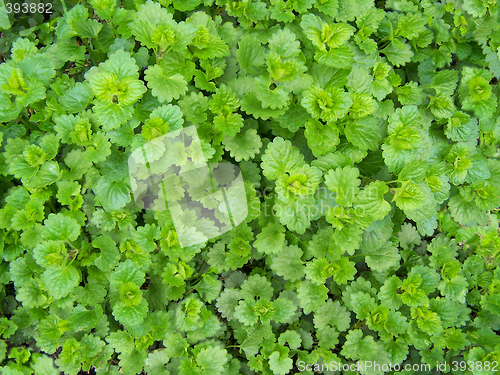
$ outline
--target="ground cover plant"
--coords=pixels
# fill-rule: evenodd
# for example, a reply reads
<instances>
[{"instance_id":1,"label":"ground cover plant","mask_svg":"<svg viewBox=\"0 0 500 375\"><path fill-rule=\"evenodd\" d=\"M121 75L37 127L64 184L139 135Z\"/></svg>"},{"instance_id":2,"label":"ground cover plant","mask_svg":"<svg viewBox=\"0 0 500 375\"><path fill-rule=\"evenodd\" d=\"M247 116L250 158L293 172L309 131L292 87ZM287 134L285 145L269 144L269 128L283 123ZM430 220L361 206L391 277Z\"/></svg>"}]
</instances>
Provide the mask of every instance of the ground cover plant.
<instances>
[{"instance_id":1,"label":"ground cover plant","mask_svg":"<svg viewBox=\"0 0 500 375\"><path fill-rule=\"evenodd\" d=\"M159 0L93 0L55 5L55 13L8 14L5 0L0 19L0 373L7 375L34 374L177 374L181 375L339 373L333 366L377 362L381 367L342 368L341 374L423 373L495 374L500 367L500 304L499 235L500 177L499 144L500 9L496 0L384 0ZM200 243L181 248L170 210L143 210L134 201L127 160L133 151L156 138L195 124L208 163L231 162L243 171L248 217L234 229L212 239L210 220L195 220L192 235ZM220 200L200 200L205 206L220 210ZM428 364L426 368L396 366ZM188 148L176 152L192 156Z\"/></svg>"}]
</instances>

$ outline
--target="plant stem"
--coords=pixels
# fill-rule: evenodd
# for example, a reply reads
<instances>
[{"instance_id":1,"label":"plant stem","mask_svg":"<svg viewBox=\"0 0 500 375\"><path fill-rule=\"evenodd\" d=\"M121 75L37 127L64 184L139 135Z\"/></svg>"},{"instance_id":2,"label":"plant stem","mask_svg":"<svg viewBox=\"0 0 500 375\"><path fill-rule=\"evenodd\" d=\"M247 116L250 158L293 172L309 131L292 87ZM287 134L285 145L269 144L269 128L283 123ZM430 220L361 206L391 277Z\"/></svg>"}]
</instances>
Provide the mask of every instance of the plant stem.
<instances>
[{"instance_id":1,"label":"plant stem","mask_svg":"<svg viewBox=\"0 0 500 375\"><path fill-rule=\"evenodd\" d=\"M89 57L91 62L93 66L96 66L95 59L94 61L92 50L87 40L82 39L82 40L86 47L89 53Z\"/></svg>"}]
</instances>

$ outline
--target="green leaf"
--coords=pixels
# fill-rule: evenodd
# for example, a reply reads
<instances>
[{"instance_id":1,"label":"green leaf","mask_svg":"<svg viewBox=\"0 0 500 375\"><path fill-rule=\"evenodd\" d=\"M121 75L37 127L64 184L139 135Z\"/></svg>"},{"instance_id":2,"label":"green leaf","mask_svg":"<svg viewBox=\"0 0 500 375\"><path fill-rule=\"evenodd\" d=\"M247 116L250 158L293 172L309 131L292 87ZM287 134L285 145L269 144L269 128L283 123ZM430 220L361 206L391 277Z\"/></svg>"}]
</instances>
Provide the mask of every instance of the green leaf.
<instances>
[{"instance_id":1,"label":"green leaf","mask_svg":"<svg viewBox=\"0 0 500 375\"><path fill-rule=\"evenodd\" d=\"M304 31L304 33L307 37L313 44L317 48L325 50L324 42L325 42L323 37L321 34L325 26L323 22L320 17L316 16L313 14L303 15L300 25Z\"/></svg>"},{"instance_id":2,"label":"green leaf","mask_svg":"<svg viewBox=\"0 0 500 375\"><path fill-rule=\"evenodd\" d=\"M296 35L292 32L287 29L282 29L273 34L273 35L269 41L269 47L271 51L277 53L284 59L288 59L296 57L300 54L300 43L297 39Z\"/></svg>"},{"instance_id":3,"label":"green leaf","mask_svg":"<svg viewBox=\"0 0 500 375\"><path fill-rule=\"evenodd\" d=\"M39 170L34 177L30 179L30 181L26 183L27 187L34 189L42 188L52 184L61 178L61 174L58 162L51 161L43 164Z\"/></svg>"},{"instance_id":4,"label":"green leaf","mask_svg":"<svg viewBox=\"0 0 500 375\"><path fill-rule=\"evenodd\" d=\"M301 257L303 253L297 245L293 245L282 248L280 251L272 260L271 264L271 268L280 276L281 276L287 280L294 281L301 279L304 275L304 270L303 263Z\"/></svg>"},{"instance_id":5,"label":"green leaf","mask_svg":"<svg viewBox=\"0 0 500 375\"><path fill-rule=\"evenodd\" d=\"M59 299L65 297L80 283L81 275L80 271L75 266L67 266L63 267L59 266L50 266L43 272L43 280L46 288L51 296L55 299Z\"/></svg>"},{"instance_id":6,"label":"green leaf","mask_svg":"<svg viewBox=\"0 0 500 375\"><path fill-rule=\"evenodd\" d=\"M33 256L36 261L39 265L43 267L56 266L60 265L61 266L66 265L66 259L65 254L67 251L65 246L63 242L59 241L52 241L50 240L38 245L33 249Z\"/></svg>"},{"instance_id":7,"label":"green leaf","mask_svg":"<svg viewBox=\"0 0 500 375\"><path fill-rule=\"evenodd\" d=\"M436 335L441 333L443 329L439 316L435 313L426 309L425 310L419 307L413 308L411 313L412 319L415 319L417 323L419 329L424 332L431 335Z\"/></svg>"},{"instance_id":8,"label":"green leaf","mask_svg":"<svg viewBox=\"0 0 500 375\"><path fill-rule=\"evenodd\" d=\"M200 350L196 357L196 362L201 368L202 374L213 375L219 374L224 371L224 367L228 359L227 350L216 346L209 346Z\"/></svg>"},{"instance_id":9,"label":"green leaf","mask_svg":"<svg viewBox=\"0 0 500 375\"><path fill-rule=\"evenodd\" d=\"M299 299L301 306L305 314L309 314L311 312L316 310L325 304L327 297L328 289L323 284L317 285L308 280L303 281L305 282L300 283L297 289L297 295Z\"/></svg>"},{"instance_id":10,"label":"green leaf","mask_svg":"<svg viewBox=\"0 0 500 375\"><path fill-rule=\"evenodd\" d=\"M4 122L8 122L16 118L22 110L23 108L17 105L10 100L9 96L3 93L0 93L0 121Z\"/></svg>"},{"instance_id":11,"label":"green leaf","mask_svg":"<svg viewBox=\"0 0 500 375\"><path fill-rule=\"evenodd\" d=\"M125 206L131 200L129 187L127 182L123 181L116 182L108 182L105 177L101 177L97 182L94 188L92 189L96 195L105 210L108 211L117 210Z\"/></svg>"},{"instance_id":12,"label":"green leaf","mask_svg":"<svg viewBox=\"0 0 500 375\"><path fill-rule=\"evenodd\" d=\"M116 129L128 121L133 118L133 107L121 105L113 102L95 101L95 104L92 110L95 116L98 118L99 122L103 123L104 125L103 129L106 130Z\"/></svg>"},{"instance_id":13,"label":"green leaf","mask_svg":"<svg viewBox=\"0 0 500 375\"><path fill-rule=\"evenodd\" d=\"M393 39L389 45L380 51L380 52L384 54L391 63L397 67L403 66L407 63L410 62L414 54L409 44L405 43L401 38Z\"/></svg>"},{"instance_id":14,"label":"green leaf","mask_svg":"<svg viewBox=\"0 0 500 375\"><path fill-rule=\"evenodd\" d=\"M401 363L407 358L408 350L408 346L405 342L403 338L399 337L394 341L387 342L384 346L390 358L392 363L396 364L397 363Z\"/></svg>"},{"instance_id":15,"label":"green leaf","mask_svg":"<svg viewBox=\"0 0 500 375\"><path fill-rule=\"evenodd\" d=\"M261 43L255 36L247 35L243 35L240 39L238 43L237 55L238 61L241 67L245 72L249 73L253 73L258 72L259 68L265 64L265 50Z\"/></svg>"},{"instance_id":16,"label":"green leaf","mask_svg":"<svg viewBox=\"0 0 500 375\"><path fill-rule=\"evenodd\" d=\"M398 234L399 244L404 250L413 248L413 245L421 245L421 238L419 234L415 228L409 223L405 223L401 226L401 230Z\"/></svg>"},{"instance_id":17,"label":"green leaf","mask_svg":"<svg viewBox=\"0 0 500 375\"><path fill-rule=\"evenodd\" d=\"M301 102L302 106L310 113L313 118L322 120L326 122L332 122L344 117L348 112L349 109L352 104L352 101L347 93L340 89L332 87L325 90L316 86L313 86L304 92Z\"/></svg>"},{"instance_id":18,"label":"green leaf","mask_svg":"<svg viewBox=\"0 0 500 375\"><path fill-rule=\"evenodd\" d=\"M477 119L473 118L469 115L465 113L460 111L456 111L449 119L447 124L445 128L445 133L448 138L454 141L458 142L467 141L468 139L477 138L478 136L478 123Z\"/></svg>"},{"instance_id":19,"label":"green leaf","mask_svg":"<svg viewBox=\"0 0 500 375\"><path fill-rule=\"evenodd\" d=\"M284 346L286 343L293 350L297 349L300 347L302 340L300 334L296 331L289 330L281 334L280 335L278 341L279 344Z\"/></svg>"},{"instance_id":20,"label":"green leaf","mask_svg":"<svg viewBox=\"0 0 500 375\"><path fill-rule=\"evenodd\" d=\"M475 18L480 18L478 17L484 16L487 10L487 4L482 1L469 0L465 0L463 6L464 10Z\"/></svg>"},{"instance_id":21,"label":"green leaf","mask_svg":"<svg viewBox=\"0 0 500 375\"><path fill-rule=\"evenodd\" d=\"M16 324L6 318L0 318L0 326L2 338L3 337L7 339L15 333L18 327L17 328Z\"/></svg>"},{"instance_id":22,"label":"green leaf","mask_svg":"<svg viewBox=\"0 0 500 375\"><path fill-rule=\"evenodd\" d=\"M296 301L292 301L291 299L280 297L273 301L274 313L273 320L278 323L291 323L291 322L296 314L296 310L298 309Z\"/></svg>"},{"instance_id":23,"label":"green leaf","mask_svg":"<svg viewBox=\"0 0 500 375\"><path fill-rule=\"evenodd\" d=\"M128 332L124 331L117 331L109 334L105 339L109 343L111 347L115 349L117 353L126 353L124 354L131 353L134 349L134 340L132 336Z\"/></svg>"},{"instance_id":24,"label":"green leaf","mask_svg":"<svg viewBox=\"0 0 500 375\"><path fill-rule=\"evenodd\" d=\"M76 330L85 331L90 330L97 326L99 322L103 316L103 310L101 306L97 305L92 309L88 310L82 305L77 305L73 310L70 317L69 321L71 325Z\"/></svg>"},{"instance_id":25,"label":"green leaf","mask_svg":"<svg viewBox=\"0 0 500 375\"><path fill-rule=\"evenodd\" d=\"M292 132L295 132L307 122L310 118L306 110L298 103L294 103L292 102L289 107L287 111L281 116L277 119L282 127Z\"/></svg>"},{"instance_id":26,"label":"green leaf","mask_svg":"<svg viewBox=\"0 0 500 375\"><path fill-rule=\"evenodd\" d=\"M44 375L57 375L60 373L59 372L54 364L54 360L50 357L46 355L41 355L34 360L33 369L37 374Z\"/></svg>"},{"instance_id":27,"label":"green leaf","mask_svg":"<svg viewBox=\"0 0 500 375\"><path fill-rule=\"evenodd\" d=\"M273 294L273 290L270 281L265 277L257 274L251 276L246 280L242 283L241 288L242 298L251 299L258 297L267 299L271 299Z\"/></svg>"},{"instance_id":28,"label":"green leaf","mask_svg":"<svg viewBox=\"0 0 500 375\"><path fill-rule=\"evenodd\" d=\"M337 16L338 11L338 7L339 5L337 0L325 0L318 2L314 5L316 9L317 9L321 12L333 18Z\"/></svg>"},{"instance_id":29,"label":"green leaf","mask_svg":"<svg viewBox=\"0 0 500 375\"><path fill-rule=\"evenodd\" d=\"M392 243L388 241L379 249L373 252L370 252L365 258L367 265L373 270L379 272L384 272L390 269L398 266L401 258L396 247Z\"/></svg>"},{"instance_id":30,"label":"green leaf","mask_svg":"<svg viewBox=\"0 0 500 375\"><path fill-rule=\"evenodd\" d=\"M393 275L386 279L379 292L378 297L383 305L395 310L400 308L402 304L401 296L398 291L402 284L401 280L395 275Z\"/></svg>"},{"instance_id":31,"label":"green leaf","mask_svg":"<svg viewBox=\"0 0 500 375\"><path fill-rule=\"evenodd\" d=\"M115 269L109 277L109 280L112 286L118 287L125 283L130 282L140 286L143 282L144 275L134 263L128 258L125 262L121 262Z\"/></svg>"},{"instance_id":32,"label":"green leaf","mask_svg":"<svg viewBox=\"0 0 500 375\"><path fill-rule=\"evenodd\" d=\"M408 180L412 180L417 183L423 180L426 176L428 168L428 164L422 160L415 160L410 162L402 169L398 175L398 180L402 182Z\"/></svg>"},{"instance_id":33,"label":"green leaf","mask_svg":"<svg viewBox=\"0 0 500 375\"><path fill-rule=\"evenodd\" d=\"M176 131L182 129L182 125L184 121L182 117L182 113L179 107L168 104L155 108L145 122L142 128L141 135L148 141L172 131Z\"/></svg>"},{"instance_id":34,"label":"green leaf","mask_svg":"<svg viewBox=\"0 0 500 375\"><path fill-rule=\"evenodd\" d=\"M202 279L201 282L196 285L196 289L202 298L206 301L210 303L219 296L221 289L222 285L221 281L212 276L205 275Z\"/></svg>"},{"instance_id":35,"label":"green leaf","mask_svg":"<svg viewBox=\"0 0 500 375\"><path fill-rule=\"evenodd\" d=\"M343 168L337 168L334 170L330 170L325 176L325 183L329 190L330 190L336 194L335 201L342 206L352 206L352 205L359 190L360 180L358 179L359 173L359 169L347 166Z\"/></svg>"},{"instance_id":36,"label":"green leaf","mask_svg":"<svg viewBox=\"0 0 500 375\"><path fill-rule=\"evenodd\" d=\"M184 1L174 0L174 7L178 10L184 12L193 10L198 6L200 5L201 1L202 0L192 0Z\"/></svg>"},{"instance_id":37,"label":"green leaf","mask_svg":"<svg viewBox=\"0 0 500 375\"><path fill-rule=\"evenodd\" d=\"M339 133L337 129L331 125L324 125L317 120L310 119L310 120L306 122L305 127L304 136L306 137L309 148L310 148L315 156L325 155L335 150L336 146L340 141L339 137Z\"/></svg>"},{"instance_id":38,"label":"green leaf","mask_svg":"<svg viewBox=\"0 0 500 375\"><path fill-rule=\"evenodd\" d=\"M419 306L424 305L428 303L428 299L425 291L420 288L422 281L422 276L418 273L414 273L406 278L403 282L401 286L401 290L404 291L401 295L402 302L409 306Z\"/></svg>"},{"instance_id":39,"label":"green leaf","mask_svg":"<svg viewBox=\"0 0 500 375\"><path fill-rule=\"evenodd\" d=\"M206 111L209 105L208 102L208 98L200 92L196 94L193 92L189 95L185 95L178 103L181 108L184 115L187 120L193 123L201 123L207 119Z\"/></svg>"},{"instance_id":40,"label":"green leaf","mask_svg":"<svg viewBox=\"0 0 500 375\"><path fill-rule=\"evenodd\" d=\"M283 109L287 107L290 99L287 91L281 86L276 86L274 89L269 86L273 83L269 80L261 77L255 79L253 84L255 96L261 103L262 108L266 109L269 108L273 110L279 109Z\"/></svg>"},{"instance_id":41,"label":"green leaf","mask_svg":"<svg viewBox=\"0 0 500 375\"><path fill-rule=\"evenodd\" d=\"M311 221L318 217L320 213L316 206L314 205L315 201L314 197L310 195L298 195L301 199L291 199L286 201L282 200L277 200L273 208L279 217L280 223L287 226L289 230L294 231L302 235L310 225ZM300 188L304 190L304 187ZM312 190L313 193L316 190Z\"/></svg>"},{"instance_id":42,"label":"green leaf","mask_svg":"<svg viewBox=\"0 0 500 375\"><path fill-rule=\"evenodd\" d=\"M370 9L374 7L374 1L370 0L367 1L363 0L348 1L344 0L339 0L339 10L338 14L336 18L337 19L343 22L352 21L356 18L361 18L361 16L368 12Z\"/></svg>"},{"instance_id":43,"label":"green leaf","mask_svg":"<svg viewBox=\"0 0 500 375\"><path fill-rule=\"evenodd\" d=\"M433 114L436 118L448 118L452 116L455 112L456 108L453 102L453 98L448 96L440 95L442 96L430 97L430 102L428 106Z\"/></svg>"},{"instance_id":44,"label":"green leaf","mask_svg":"<svg viewBox=\"0 0 500 375\"><path fill-rule=\"evenodd\" d=\"M57 182L58 191L56 195L59 202L64 205L69 205L74 202L76 197L80 196L81 187L77 181L61 180Z\"/></svg>"},{"instance_id":45,"label":"green leaf","mask_svg":"<svg viewBox=\"0 0 500 375\"><path fill-rule=\"evenodd\" d=\"M371 217L374 220L381 220L388 214L391 209L391 205L384 199L384 195L388 192L389 188L383 181L375 181L367 185L356 197L355 208L363 210L365 216Z\"/></svg>"},{"instance_id":46,"label":"green leaf","mask_svg":"<svg viewBox=\"0 0 500 375\"><path fill-rule=\"evenodd\" d=\"M373 310L377 308L377 304L375 299L367 293L359 292L353 293L350 297L353 311L356 313L356 317L361 320L365 319L370 316Z\"/></svg>"},{"instance_id":47,"label":"green leaf","mask_svg":"<svg viewBox=\"0 0 500 375\"><path fill-rule=\"evenodd\" d=\"M438 286L439 276L434 270L428 267L424 266L414 266L409 273L409 277L414 274L420 274L422 281L420 287L427 293L433 293L437 286Z\"/></svg>"},{"instance_id":48,"label":"green leaf","mask_svg":"<svg viewBox=\"0 0 500 375\"><path fill-rule=\"evenodd\" d=\"M146 74L145 78L148 83L148 87L152 90L153 95L162 103L166 102L168 103L175 99L179 99L181 95L185 94L187 90L187 84L183 76L177 73L172 75L167 72L161 65L153 65L148 68L145 73Z\"/></svg>"},{"instance_id":49,"label":"green leaf","mask_svg":"<svg viewBox=\"0 0 500 375\"><path fill-rule=\"evenodd\" d=\"M348 69L353 62L353 54L350 48L346 46L342 46L337 48L332 48L327 51L320 51L315 54L315 59L318 63L339 69Z\"/></svg>"},{"instance_id":50,"label":"green leaf","mask_svg":"<svg viewBox=\"0 0 500 375\"><path fill-rule=\"evenodd\" d=\"M192 49L192 53L197 57L202 59L220 58L229 55L229 49L227 45L217 34L217 30L215 22L204 12L193 13L187 20L186 24L195 26L197 29L196 35L191 43Z\"/></svg>"},{"instance_id":51,"label":"green leaf","mask_svg":"<svg viewBox=\"0 0 500 375\"><path fill-rule=\"evenodd\" d=\"M114 269L120 259L120 255L115 243L110 237L98 236L92 243L93 246L101 250L100 255L94 260L94 264L101 270L104 272L109 272Z\"/></svg>"},{"instance_id":52,"label":"green leaf","mask_svg":"<svg viewBox=\"0 0 500 375\"><path fill-rule=\"evenodd\" d=\"M278 21L279 22L283 22L288 23L294 21L295 17L294 13L292 11L292 7L288 2L288 4L283 0L275 0L274 4L273 2L274 7L272 7L270 11L271 13L270 17Z\"/></svg>"},{"instance_id":53,"label":"green leaf","mask_svg":"<svg viewBox=\"0 0 500 375\"><path fill-rule=\"evenodd\" d=\"M139 325L143 322L147 315L148 309L148 305L146 300L142 297L137 301L132 304L128 304L121 301L115 304L112 312L114 317L121 323L126 326L135 326Z\"/></svg>"},{"instance_id":54,"label":"green leaf","mask_svg":"<svg viewBox=\"0 0 500 375\"><path fill-rule=\"evenodd\" d=\"M167 9L163 8L159 3L155 3L151 1L148 1L140 5L137 16L133 21L130 26L131 31L141 43L149 48L153 48L156 43L155 33L158 25L165 24L169 25L172 16L168 13Z\"/></svg>"},{"instance_id":55,"label":"green leaf","mask_svg":"<svg viewBox=\"0 0 500 375\"><path fill-rule=\"evenodd\" d=\"M164 350L158 349L149 353L147 358L145 362L145 370L148 374L155 375L167 375L170 373L166 369L165 365L169 362L170 358Z\"/></svg>"},{"instance_id":56,"label":"green leaf","mask_svg":"<svg viewBox=\"0 0 500 375\"><path fill-rule=\"evenodd\" d=\"M285 356L281 357L279 352L274 352L269 355L269 366L275 375L284 375L288 373L293 367L293 363L292 359L288 358Z\"/></svg>"},{"instance_id":57,"label":"green leaf","mask_svg":"<svg viewBox=\"0 0 500 375\"><path fill-rule=\"evenodd\" d=\"M216 305L219 310L223 316L229 319L234 320L234 312L236 307L238 303L241 298L240 292L234 289L225 288L217 299Z\"/></svg>"},{"instance_id":58,"label":"green leaf","mask_svg":"<svg viewBox=\"0 0 500 375\"><path fill-rule=\"evenodd\" d=\"M483 223L487 220L486 214L477 205L472 202L468 202L459 195L456 195L452 197L451 196L448 206L451 215L456 222L462 225L473 225L478 222Z\"/></svg>"},{"instance_id":59,"label":"green leaf","mask_svg":"<svg viewBox=\"0 0 500 375\"><path fill-rule=\"evenodd\" d=\"M45 220L42 234L43 238L47 240L74 241L79 237L80 233L80 227L75 219L71 217L59 213L57 214L50 214Z\"/></svg>"},{"instance_id":60,"label":"green leaf","mask_svg":"<svg viewBox=\"0 0 500 375\"><path fill-rule=\"evenodd\" d=\"M366 249L367 251L371 252L375 251L379 249L388 241L392 234L393 230L393 223L388 216L383 219L372 222L370 226L365 230L363 234L363 238L362 249Z\"/></svg>"},{"instance_id":61,"label":"green leaf","mask_svg":"<svg viewBox=\"0 0 500 375\"><path fill-rule=\"evenodd\" d=\"M68 179L77 179L81 178L83 174L87 172L92 165L92 162L88 160L83 157L83 153L79 150L71 150L66 156L64 160L65 164L70 168L70 171L63 171L66 173L62 175Z\"/></svg>"},{"instance_id":62,"label":"green leaf","mask_svg":"<svg viewBox=\"0 0 500 375\"><path fill-rule=\"evenodd\" d=\"M285 229L282 225L271 223L264 227L261 233L257 235L256 240L254 243L254 247L261 253L270 254L278 254L282 252L283 248L286 244L285 235Z\"/></svg>"},{"instance_id":63,"label":"green leaf","mask_svg":"<svg viewBox=\"0 0 500 375\"><path fill-rule=\"evenodd\" d=\"M76 113L84 111L88 106L92 99L92 93L89 84L86 82L83 83L77 82L74 87L64 92L64 94L58 98L59 103L62 105L63 109L70 113Z\"/></svg>"},{"instance_id":64,"label":"green leaf","mask_svg":"<svg viewBox=\"0 0 500 375\"><path fill-rule=\"evenodd\" d=\"M0 28L3 30L7 30L11 28L11 23L8 17L8 15L6 11L5 12L5 13L2 12L0 16ZM2 8L5 8L5 6L3 2L2 4ZM2 345L1 343L0 345Z\"/></svg>"},{"instance_id":65,"label":"green leaf","mask_svg":"<svg viewBox=\"0 0 500 375\"><path fill-rule=\"evenodd\" d=\"M112 12L116 6L116 0L92 0L91 3L94 8L95 11L99 18L104 19L110 19L111 17Z\"/></svg>"},{"instance_id":66,"label":"green leaf","mask_svg":"<svg viewBox=\"0 0 500 375\"><path fill-rule=\"evenodd\" d=\"M96 20L88 20L88 13L87 9L83 6L79 4L69 11L66 17L66 21L75 34L83 38L95 38L99 33L103 25Z\"/></svg>"},{"instance_id":67,"label":"green leaf","mask_svg":"<svg viewBox=\"0 0 500 375\"><path fill-rule=\"evenodd\" d=\"M425 201L425 197L424 193L420 187L411 180L403 181L401 188L394 188L395 192L394 199L398 207L404 210L409 210L418 208L422 206Z\"/></svg>"},{"instance_id":68,"label":"green leaf","mask_svg":"<svg viewBox=\"0 0 500 375\"><path fill-rule=\"evenodd\" d=\"M372 336L367 336L363 338L363 332L359 329L354 329L349 332L347 336L347 340L343 347L341 354L347 358L364 361L369 360L378 360L376 362L388 364L389 360L387 354L379 342L375 342Z\"/></svg>"},{"instance_id":69,"label":"green leaf","mask_svg":"<svg viewBox=\"0 0 500 375\"><path fill-rule=\"evenodd\" d=\"M351 318L346 308L341 305L339 301L333 302L330 298L326 303L317 310L314 315L314 325L316 329L321 331L326 328L335 327L339 332L345 331L350 327Z\"/></svg>"},{"instance_id":70,"label":"green leaf","mask_svg":"<svg viewBox=\"0 0 500 375\"><path fill-rule=\"evenodd\" d=\"M348 77L348 87L352 90L357 93L362 93L371 94L373 87L372 83L373 79L369 72L367 68L361 67L355 67L351 71Z\"/></svg>"},{"instance_id":71,"label":"green leaf","mask_svg":"<svg viewBox=\"0 0 500 375\"><path fill-rule=\"evenodd\" d=\"M349 261L347 257L341 257L338 262L332 263L333 269L333 279L336 283L340 285L345 284L349 281L353 280L357 272L354 262Z\"/></svg>"},{"instance_id":72,"label":"green leaf","mask_svg":"<svg viewBox=\"0 0 500 375\"><path fill-rule=\"evenodd\" d=\"M456 89L458 80L458 72L455 70L451 70L442 70L437 72L433 75L430 83L431 87L435 89L437 94L449 95L453 95Z\"/></svg>"},{"instance_id":73,"label":"green leaf","mask_svg":"<svg viewBox=\"0 0 500 375\"><path fill-rule=\"evenodd\" d=\"M263 173L268 179L275 180L284 174L301 167L304 165L303 157L297 148L291 145L291 142L280 137L276 137L267 147L265 153L262 157L262 165Z\"/></svg>"},{"instance_id":74,"label":"green leaf","mask_svg":"<svg viewBox=\"0 0 500 375\"><path fill-rule=\"evenodd\" d=\"M403 86L396 88L396 92L398 96L398 101L403 105L421 105L424 98L423 88L415 82L409 82Z\"/></svg>"},{"instance_id":75,"label":"green leaf","mask_svg":"<svg viewBox=\"0 0 500 375\"><path fill-rule=\"evenodd\" d=\"M248 129L245 133L241 132L237 134L233 137L229 136L224 137L223 143L225 146L226 150L230 151L230 155L238 162L242 160L248 160L252 158L259 152L262 145L261 139L257 133L256 129Z\"/></svg>"},{"instance_id":76,"label":"green leaf","mask_svg":"<svg viewBox=\"0 0 500 375\"><path fill-rule=\"evenodd\" d=\"M355 146L362 149L377 150L382 139L381 131L376 118L369 116L358 119L347 126L344 131L347 139Z\"/></svg>"}]
</instances>

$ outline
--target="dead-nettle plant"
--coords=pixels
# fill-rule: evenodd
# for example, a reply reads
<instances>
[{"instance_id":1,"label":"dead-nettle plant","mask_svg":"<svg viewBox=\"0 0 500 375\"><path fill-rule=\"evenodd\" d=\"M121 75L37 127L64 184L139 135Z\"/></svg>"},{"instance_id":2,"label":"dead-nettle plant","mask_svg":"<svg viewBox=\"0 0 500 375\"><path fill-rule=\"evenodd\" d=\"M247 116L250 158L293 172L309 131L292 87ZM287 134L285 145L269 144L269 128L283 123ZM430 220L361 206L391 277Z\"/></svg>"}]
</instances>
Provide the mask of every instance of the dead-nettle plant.
<instances>
[{"instance_id":1,"label":"dead-nettle plant","mask_svg":"<svg viewBox=\"0 0 500 375\"><path fill-rule=\"evenodd\" d=\"M0 374L77 375L81 370L99 374L197 375L242 374L284 375L302 370L299 364L310 364L310 372L330 362L376 375L405 364L447 374L495 374L500 360L499 208L500 204L499 11L497 1L252 0L244 1L214 0L93 0L55 4L53 13L9 13L10 4L0 4Z\"/></svg>"}]
</instances>

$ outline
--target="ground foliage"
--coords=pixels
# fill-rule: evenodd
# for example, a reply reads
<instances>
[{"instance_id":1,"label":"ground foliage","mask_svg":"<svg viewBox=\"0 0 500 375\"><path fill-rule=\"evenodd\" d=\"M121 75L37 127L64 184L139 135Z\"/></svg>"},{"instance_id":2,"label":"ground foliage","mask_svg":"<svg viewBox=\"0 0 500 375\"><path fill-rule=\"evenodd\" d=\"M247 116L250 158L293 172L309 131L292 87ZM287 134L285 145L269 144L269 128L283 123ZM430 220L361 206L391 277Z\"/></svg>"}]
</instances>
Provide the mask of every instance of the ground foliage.
<instances>
[{"instance_id":1,"label":"ground foliage","mask_svg":"<svg viewBox=\"0 0 500 375\"><path fill-rule=\"evenodd\" d=\"M297 372L296 362L315 363L371 361L394 364L463 361L500 361L500 289L498 211L500 196L499 139L500 11L496 0L407 1L339 0L160 0L92 0L68 6L62 17L38 19L34 29L26 16L12 24L2 15L0 82L0 297L0 372L5 375L75 373L92 369L100 374L204 374L284 374ZM158 135L195 124L209 162L232 161L242 168L250 210L247 219L234 230L197 246L180 248L169 212L140 210L132 199L127 163L130 152ZM485 367L452 373L494 374ZM202 222L196 235L204 236Z\"/></svg>"}]
</instances>

